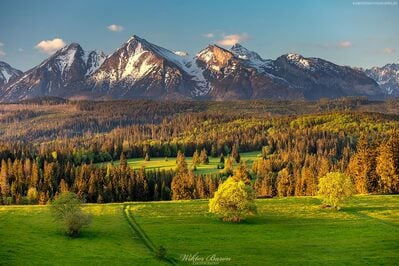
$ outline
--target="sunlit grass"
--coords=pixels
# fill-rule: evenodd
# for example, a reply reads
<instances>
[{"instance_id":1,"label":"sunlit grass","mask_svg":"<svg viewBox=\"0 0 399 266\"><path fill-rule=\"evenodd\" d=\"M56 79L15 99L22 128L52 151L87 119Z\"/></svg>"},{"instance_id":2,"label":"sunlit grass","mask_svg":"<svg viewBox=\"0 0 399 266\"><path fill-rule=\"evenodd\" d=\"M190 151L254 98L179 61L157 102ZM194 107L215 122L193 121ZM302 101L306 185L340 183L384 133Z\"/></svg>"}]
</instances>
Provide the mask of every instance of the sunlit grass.
<instances>
[{"instance_id":1,"label":"sunlit grass","mask_svg":"<svg viewBox=\"0 0 399 266\"><path fill-rule=\"evenodd\" d=\"M157 157L149 159L151 161L146 161L142 158L136 158L127 160L130 167L137 170L144 166L146 170L154 170L158 169L163 170L171 170L175 169L176 165L176 157L170 157L165 160L165 157ZM216 157L216 158L209 156L209 164L202 164L198 165L195 174L216 174L222 171L222 170L216 168L220 162L220 158ZM250 168L254 160L261 158L261 151L251 152L241 153L241 158ZM192 169L192 157L186 157L186 161L188 165L188 167ZM119 161L116 161L115 164L118 165ZM98 165L104 164L103 162Z\"/></svg>"},{"instance_id":2,"label":"sunlit grass","mask_svg":"<svg viewBox=\"0 0 399 266\"><path fill-rule=\"evenodd\" d=\"M281 198L257 200L259 216L248 219L241 224L233 224L225 223L208 213L208 201L177 202L144 204L136 203L131 210L134 217L153 242L165 246L171 255L178 260L184 254L194 254L198 252L205 256L213 254L223 257L228 257L232 258L231 265L261 265L289 264L287 265L330 264L338 265L347 264L351 265L378 264L393 264L397 261L399 254L399 220L397 220L399 205L399 196L357 196L344 205L342 211L336 211L321 208L321 201L315 197ZM367 211L367 215L362 214Z\"/></svg>"},{"instance_id":3,"label":"sunlit grass","mask_svg":"<svg viewBox=\"0 0 399 266\"><path fill-rule=\"evenodd\" d=\"M344 205L341 211L322 209L320 199L313 197L278 198L257 200L258 215L247 219L240 224L226 223L209 213L207 200L129 203L132 216L156 247L160 245L165 247L168 255L182 264L181 259L182 254L196 254L206 256L215 254L219 257L230 257L231 261L219 265L316 265L320 264L337 265L392 265L397 264L399 253L399 195L387 196L362 196L354 197ZM160 264L132 230L123 215L123 204L85 204L83 209L93 215L93 224L83 230L80 238L70 238L63 234L54 222L47 206L0 206L0 265L41 265L45 264L66 265L156 265Z\"/></svg>"}]
</instances>

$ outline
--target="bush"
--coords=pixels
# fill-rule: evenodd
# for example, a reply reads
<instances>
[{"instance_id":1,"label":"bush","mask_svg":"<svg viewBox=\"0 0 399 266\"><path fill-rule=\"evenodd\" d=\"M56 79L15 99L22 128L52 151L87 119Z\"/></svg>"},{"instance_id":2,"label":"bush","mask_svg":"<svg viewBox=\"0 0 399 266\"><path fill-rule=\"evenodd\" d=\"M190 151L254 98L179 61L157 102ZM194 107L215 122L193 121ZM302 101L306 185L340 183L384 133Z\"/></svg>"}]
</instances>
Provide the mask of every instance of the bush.
<instances>
[{"instance_id":1,"label":"bush","mask_svg":"<svg viewBox=\"0 0 399 266\"><path fill-rule=\"evenodd\" d=\"M218 189L215 193L214 198L210 200L209 205L209 211L212 213L221 214L224 221L236 222L237 223L247 216L256 214L256 206L254 201L255 197L255 193L250 185L246 185L244 181L235 179L234 176L227 179L224 183L220 185Z\"/></svg>"},{"instance_id":2,"label":"bush","mask_svg":"<svg viewBox=\"0 0 399 266\"><path fill-rule=\"evenodd\" d=\"M59 221L65 231L69 236L76 237L80 234L82 227L90 224L91 220L91 216L85 213L81 209L81 203L76 194L71 192L65 192L60 194L56 200L54 200L51 206L51 210L56 220Z\"/></svg>"},{"instance_id":3,"label":"bush","mask_svg":"<svg viewBox=\"0 0 399 266\"><path fill-rule=\"evenodd\" d=\"M162 260L166 258L166 250L163 246L159 246L156 250L155 252L155 256L158 260Z\"/></svg>"},{"instance_id":4,"label":"bush","mask_svg":"<svg viewBox=\"0 0 399 266\"><path fill-rule=\"evenodd\" d=\"M352 195L354 190L353 184L349 176L344 175L343 173L337 172L329 172L324 177L320 178L318 187L319 187L318 194L323 198L323 203L332 207L339 211L341 203Z\"/></svg>"}]
</instances>

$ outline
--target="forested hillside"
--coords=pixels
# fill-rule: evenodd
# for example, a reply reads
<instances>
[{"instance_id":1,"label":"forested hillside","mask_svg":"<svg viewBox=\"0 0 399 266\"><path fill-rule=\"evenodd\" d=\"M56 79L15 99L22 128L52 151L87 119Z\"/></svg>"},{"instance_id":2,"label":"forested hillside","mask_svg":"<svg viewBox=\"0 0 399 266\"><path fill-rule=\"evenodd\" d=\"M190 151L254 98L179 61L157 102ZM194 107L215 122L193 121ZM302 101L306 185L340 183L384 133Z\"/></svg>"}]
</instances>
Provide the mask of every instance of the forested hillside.
<instances>
[{"instance_id":1,"label":"forested hillside","mask_svg":"<svg viewBox=\"0 0 399 266\"><path fill-rule=\"evenodd\" d=\"M258 197L316 195L318 178L331 171L346 172L354 181L357 193L399 193L399 139L397 130L399 125L399 105L398 101L380 102L370 102L363 98L348 98L310 102L236 101L226 102L181 101L177 102L135 101L83 102L67 101L55 98L42 98L18 104L0 105L0 157L1 161L0 184L0 203L7 204L45 203L61 191L72 190L87 202L117 202L137 200L168 200L175 196L181 185L187 192L185 198L211 198L219 183L232 173L234 160L239 170L250 176ZM142 158L149 161L152 157L163 157L167 160L177 160L183 168L172 170L132 170L126 163L126 158ZM220 157L219 167L224 170L216 175L196 175L195 165L184 165L184 156L194 156ZM240 162L239 152L259 151L259 159L249 167Z\"/></svg>"}]
</instances>

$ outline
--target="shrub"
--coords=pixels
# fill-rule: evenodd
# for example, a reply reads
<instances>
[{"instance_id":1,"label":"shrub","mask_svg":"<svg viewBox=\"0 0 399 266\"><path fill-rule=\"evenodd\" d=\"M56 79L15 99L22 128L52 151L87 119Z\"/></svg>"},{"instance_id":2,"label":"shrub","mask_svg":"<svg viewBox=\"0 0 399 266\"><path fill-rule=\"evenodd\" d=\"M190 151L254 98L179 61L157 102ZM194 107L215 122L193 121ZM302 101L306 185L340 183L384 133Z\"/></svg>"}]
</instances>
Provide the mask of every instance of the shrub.
<instances>
[{"instance_id":1,"label":"shrub","mask_svg":"<svg viewBox=\"0 0 399 266\"><path fill-rule=\"evenodd\" d=\"M71 192L65 192L60 194L56 200L54 200L51 206L51 210L56 220L60 222L62 226L65 231L69 236L76 237L80 234L82 227L90 224L91 220L91 216L85 213L81 209L81 203L76 194Z\"/></svg>"}]
</instances>

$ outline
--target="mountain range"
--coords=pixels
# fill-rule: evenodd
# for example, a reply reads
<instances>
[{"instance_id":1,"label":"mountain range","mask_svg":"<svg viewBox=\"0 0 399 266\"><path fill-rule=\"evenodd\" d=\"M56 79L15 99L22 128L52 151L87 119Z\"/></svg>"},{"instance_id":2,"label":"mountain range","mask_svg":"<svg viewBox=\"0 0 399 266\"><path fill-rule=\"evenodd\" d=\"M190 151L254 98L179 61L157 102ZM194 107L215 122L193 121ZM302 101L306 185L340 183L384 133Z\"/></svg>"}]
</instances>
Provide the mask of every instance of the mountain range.
<instances>
[{"instance_id":1,"label":"mountain range","mask_svg":"<svg viewBox=\"0 0 399 266\"><path fill-rule=\"evenodd\" d=\"M318 58L307 58L297 54L285 54L274 60L264 59L255 52L249 50L237 43L228 50L215 45L210 45L193 57L184 52L174 52L151 43L135 35L114 52L107 56L101 51L85 51L78 43L72 43L59 50L37 66L23 73L4 62L0 62L0 102L13 102L43 96L53 96L72 99L189 99L229 100L238 99L275 99L280 100L332 98L347 96L366 96L372 99L382 99L393 96L399 96L399 64L389 64L380 68L363 69L337 65L331 62Z\"/></svg>"}]
</instances>

